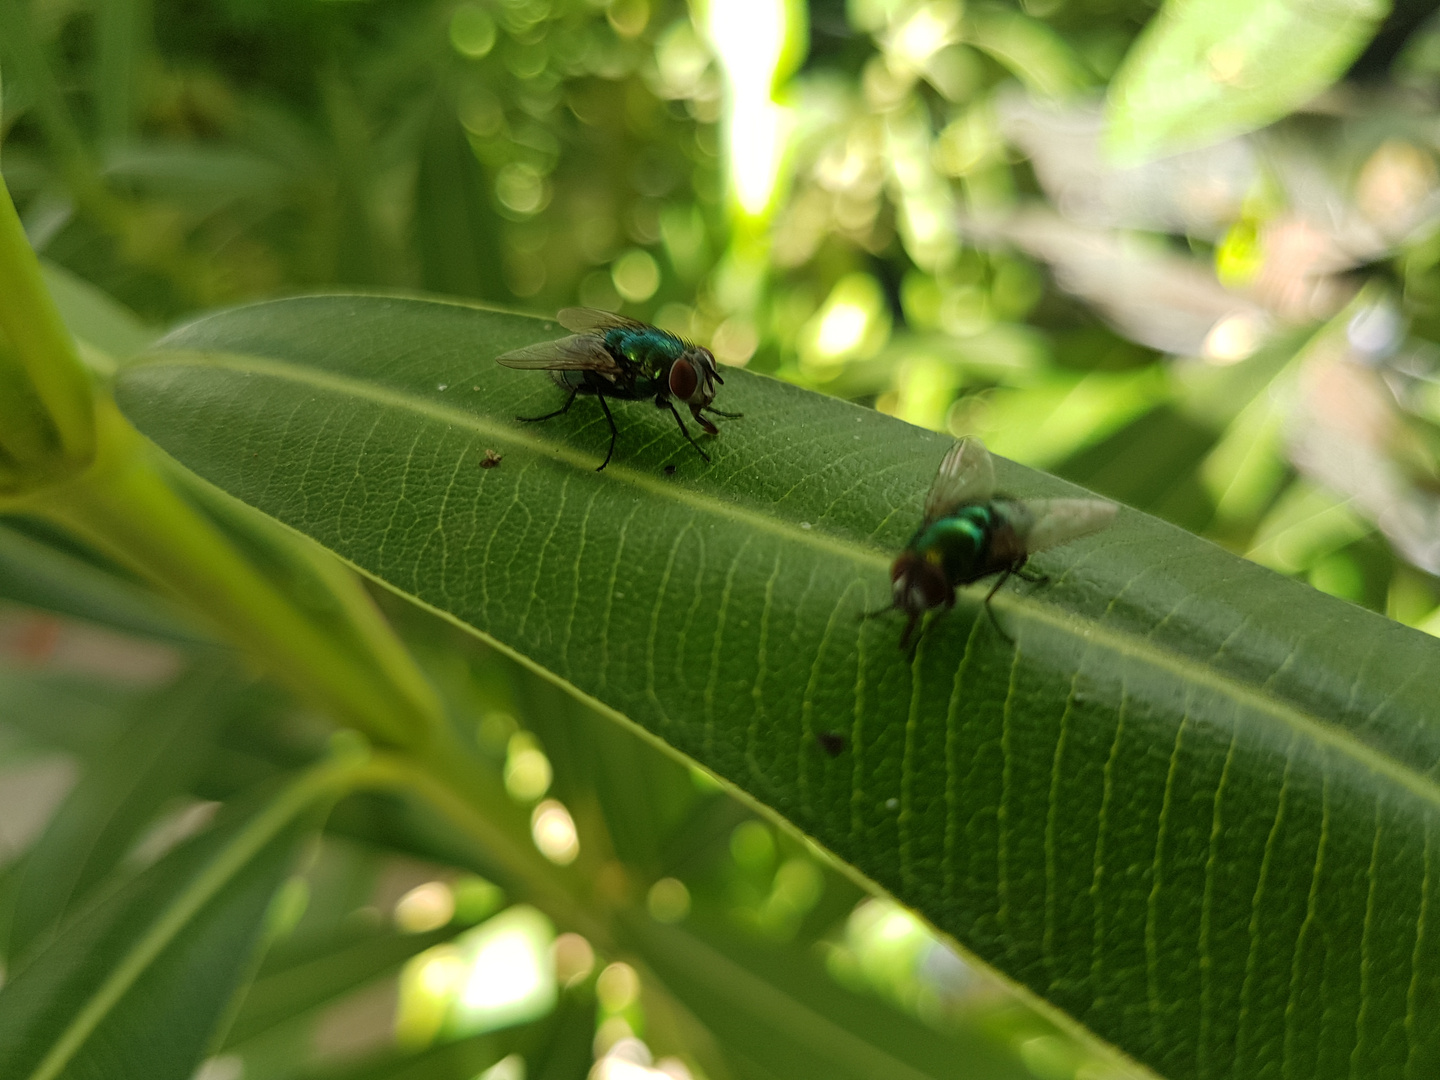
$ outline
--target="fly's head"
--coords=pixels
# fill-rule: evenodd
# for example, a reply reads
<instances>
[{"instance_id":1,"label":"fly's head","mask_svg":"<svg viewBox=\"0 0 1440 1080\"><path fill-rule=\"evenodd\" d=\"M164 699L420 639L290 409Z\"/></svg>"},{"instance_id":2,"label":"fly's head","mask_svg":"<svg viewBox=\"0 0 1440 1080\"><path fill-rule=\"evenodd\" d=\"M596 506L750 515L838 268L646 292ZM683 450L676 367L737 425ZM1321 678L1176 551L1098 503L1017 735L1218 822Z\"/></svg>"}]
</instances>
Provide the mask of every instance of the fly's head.
<instances>
[{"instance_id":1,"label":"fly's head","mask_svg":"<svg viewBox=\"0 0 1440 1080\"><path fill-rule=\"evenodd\" d=\"M668 383L670 395L686 404L699 425L710 434L717 434L717 429L711 421L701 415L701 410L713 403L717 384L723 385L723 380L719 374L713 355L709 350L699 346L690 346L671 365L668 378Z\"/></svg>"},{"instance_id":2,"label":"fly's head","mask_svg":"<svg viewBox=\"0 0 1440 1080\"><path fill-rule=\"evenodd\" d=\"M897 557L892 567L892 607L905 612L910 618L901 643L903 648L919 620L929 610L953 603L954 590L939 563L914 550L906 549Z\"/></svg>"}]
</instances>

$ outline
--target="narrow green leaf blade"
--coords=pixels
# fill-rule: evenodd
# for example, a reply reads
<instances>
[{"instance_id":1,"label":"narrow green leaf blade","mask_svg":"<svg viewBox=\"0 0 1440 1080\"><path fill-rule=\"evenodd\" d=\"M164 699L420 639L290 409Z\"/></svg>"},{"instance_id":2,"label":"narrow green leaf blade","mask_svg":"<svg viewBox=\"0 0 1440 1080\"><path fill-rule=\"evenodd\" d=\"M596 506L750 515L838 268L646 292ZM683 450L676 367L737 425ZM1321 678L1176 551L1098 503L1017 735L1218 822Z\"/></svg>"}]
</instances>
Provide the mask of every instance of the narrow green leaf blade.
<instances>
[{"instance_id":1,"label":"narrow green leaf blade","mask_svg":"<svg viewBox=\"0 0 1440 1080\"><path fill-rule=\"evenodd\" d=\"M1339 77L1370 40L1391 7L1387 0L1168 0L1136 42L1111 84L1109 98L1110 148L1120 159L1129 161L1204 145L1269 124L1308 102Z\"/></svg>"},{"instance_id":2,"label":"narrow green leaf blade","mask_svg":"<svg viewBox=\"0 0 1440 1080\"><path fill-rule=\"evenodd\" d=\"M974 1031L957 1032L947 1038L883 1002L863 999L839 987L820 969L814 956L783 947L763 948L635 918L626 925L630 941L637 943L648 966L659 974L669 989L720 1039L727 1052L776 1076L810 1075L843 1078L885 1077L900 1080L983 1077L989 1080L1028 1080L1032 1073L1016 1058L1006 1058L994 1040Z\"/></svg>"},{"instance_id":3,"label":"narrow green leaf blade","mask_svg":"<svg viewBox=\"0 0 1440 1080\"><path fill-rule=\"evenodd\" d=\"M239 1044L341 997L377 977L399 967L401 963L429 947L452 937L460 929L448 927L423 934L403 934L387 928L371 931L336 942L332 947L272 964L269 959L247 991L246 996L226 1036L227 1045Z\"/></svg>"},{"instance_id":4,"label":"narrow green leaf blade","mask_svg":"<svg viewBox=\"0 0 1440 1080\"><path fill-rule=\"evenodd\" d=\"M88 757L112 740L121 728L131 705L143 695L141 689L63 673L29 670L0 664L0 723L15 742L28 749L42 748L62 751Z\"/></svg>"},{"instance_id":5,"label":"narrow green leaf blade","mask_svg":"<svg viewBox=\"0 0 1440 1080\"><path fill-rule=\"evenodd\" d=\"M70 921L0 989L0 1075L18 1080L78 1080L82 1077L145 1077L149 1080L186 1080L200 1060L241 979L248 973L272 895L291 870L300 844L312 829L300 813L308 804L285 799L288 792L248 813L237 813L165 857L134 881Z\"/></svg>"},{"instance_id":6,"label":"narrow green leaf blade","mask_svg":"<svg viewBox=\"0 0 1440 1080\"><path fill-rule=\"evenodd\" d=\"M64 551L18 529L0 523L0 598L147 636L191 644L204 640L199 629L188 625L181 613L169 602L137 583L68 551Z\"/></svg>"},{"instance_id":7,"label":"narrow green leaf blade","mask_svg":"<svg viewBox=\"0 0 1440 1080\"><path fill-rule=\"evenodd\" d=\"M888 598L888 564L917 522L924 493L951 440L742 371L728 372L720 406L741 411L700 461L666 416L645 403L615 404L622 437L614 463L597 475L607 433L592 400L543 425L512 420L556 408L561 393L540 374L498 368L494 355L562 332L553 324L444 303L337 296L278 302L216 315L181 330L118 382L120 403L143 430L200 475L325 544L382 581L469 626L705 765L781 813L993 965L1165 1075L1259 1077L1287 1062L1315 1079L1440 1067L1440 960L1427 880L1436 842L1440 737L1429 678L1440 663L1440 643L1244 561L1158 520L1124 509L1113 529L1041 555L1048 586L1007 586L995 599L1005 638L982 615L980 585L931 625L913 656L898 649L898 620L857 618ZM1079 489L1000 460L1000 489L1021 497L1075 495ZM816 745L820 732L846 734L849 745L833 759ZM479 467L489 449L504 455L500 468Z\"/></svg>"},{"instance_id":8,"label":"narrow green leaf blade","mask_svg":"<svg viewBox=\"0 0 1440 1080\"><path fill-rule=\"evenodd\" d=\"M18 957L59 924L120 862L139 835L169 801L187 790L199 771L216 728L240 687L235 675L216 665L196 667L167 688L146 697L130 710L129 725L116 740L87 764L85 773L25 857L5 955Z\"/></svg>"}]
</instances>

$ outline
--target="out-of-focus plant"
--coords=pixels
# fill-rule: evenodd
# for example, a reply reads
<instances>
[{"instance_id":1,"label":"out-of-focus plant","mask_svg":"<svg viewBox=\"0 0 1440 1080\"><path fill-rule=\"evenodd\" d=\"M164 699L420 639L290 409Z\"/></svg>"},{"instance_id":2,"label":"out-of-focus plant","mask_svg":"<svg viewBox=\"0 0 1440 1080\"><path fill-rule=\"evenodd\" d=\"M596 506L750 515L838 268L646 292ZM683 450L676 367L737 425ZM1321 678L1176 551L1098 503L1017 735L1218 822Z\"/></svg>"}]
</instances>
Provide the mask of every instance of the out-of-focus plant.
<instances>
[{"instance_id":1,"label":"out-of-focus plant","mask_svg":"<svg viewBox=\"0 0 1440 1080\"><path fill-rule=\"evenodd\" d=\"M1440 84L1440 29L1418 29L1379 81L1325 89L1365 45L1383 11L1356 4L1317 24L1306 5L1169 6L1125 59L1152 6L1042 0L1014 7L943 0L856 0L840 3L512 0L367 5L108 3L93 7L0 1L5 178L70 320L88 319L112 355L80 338L82 359L100 369L154 335L150 327L202 307L318 286L423 288L548 311L570 302L623 311L706 341L720 357L953 434L982 434L997 452L1048 469L1187 526L1313 585L1440 633L1440 365L1440 180L1431 112ZM720 938L738 932L775 945L824 940L830 971L935 1027L991 1022L1038 1076L1101 1076L1109 1067L1030 1016L1009 1011L909 915L869 899L669 762L648 759L670 829L644 828L621 767L589 756L489 658L456 673L450 693L478 700L491 782L528 815L532 846L555 866L579 861L619 911ZM330 841L310 879L312 911L290 952L275 951L219 1060L277 1077L302 1037L280 1016L301 984L306 1014L352 983L328 983L305 964L339 955L363 972L409 961L399 984L399 1032L407 1055L452 1038L459 1070L509 1080L528 1046L493 1032L521 1020L586 1032L577 1060L615 1077L725 1068L681 1002L586 939L448 869L456 837L393 825L394 807L349 806L357 834L402 833L395 847L437 860L417 869ZM23 478L26 446L57 439L80 470L90 452L64 386L38 379L55 431L5 415L6 484ZM363 923L364 962L326 934L325 907L366 910L342 878L425 877L388 903L401 934ZM1204 143L1140 165L1110 159L1101 96L1115 72L1110 114L1129 150L1174 151L1177 131ZM263 772L296 750L249 730L226 752ZM124 300L143 320L96 300L77 276ZM614 847L601 855L577 849L580 833ZM1149 91L1188 63L1162 102ZM350 688L363 720L364 682ZM419 714L440 709L417 690Z\"/></svg>"}]
</instances>

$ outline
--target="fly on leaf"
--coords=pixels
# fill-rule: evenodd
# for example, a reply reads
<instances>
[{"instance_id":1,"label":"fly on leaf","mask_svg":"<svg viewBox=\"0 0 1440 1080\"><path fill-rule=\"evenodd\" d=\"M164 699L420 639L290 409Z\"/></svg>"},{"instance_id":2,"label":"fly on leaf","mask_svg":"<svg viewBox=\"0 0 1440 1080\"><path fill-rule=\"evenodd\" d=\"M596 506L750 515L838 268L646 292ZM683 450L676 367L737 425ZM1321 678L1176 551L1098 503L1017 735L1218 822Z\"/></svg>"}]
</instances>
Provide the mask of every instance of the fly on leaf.
<instances>
[{"instance_id":1,"label":"fly on leaf","mask_svg":"<svg viewBox=\"0 0 1440 1080\"><path fill-rule=\"evenodd\" d=\"M870 618L898 608L909 617L899 645L905 648L922 617L931 609L954 607L956 588L997 573L1001 575L984 599L987 614L1004 637L989 603L1012 573L1031 581L1045 581L1044 575L1026 575L1024 568L1030 555L1106 528L1116 516L1116 504L1096 499L1073 498L1022 500L994 494L994 462L979 439L962 439L945 456L925 500L922 523L892 565L892 605L865 615Z\"/></svg>"},{"instance_id":2,"label":"fly on leaf","mask_svg":"<svg viewBox=\"0 0 1440 1080\"><path fill-rule=\"evenodd\" d=\"M542 416L518 418L527 422L543 421L566 413L580 394L596 396L610 428L610 442L605 459L596 471L606 468L613 453L618 432L607 400L653 400L658 408L670 410L685 437L707 463L709 457L690 434L675 404L677 400L688 408L694 420L706 432L715 436L719 431L705 413L733 419L741 414L718 411L711 405L718 385L724 385L711 352L658 328L611 313L581 308L567 308L558 313L558 320L573 335L515 350L497 356L497 362L510 368L548 370L553 380L570 394L561 408Z\"/></svg>"}]
</instances>

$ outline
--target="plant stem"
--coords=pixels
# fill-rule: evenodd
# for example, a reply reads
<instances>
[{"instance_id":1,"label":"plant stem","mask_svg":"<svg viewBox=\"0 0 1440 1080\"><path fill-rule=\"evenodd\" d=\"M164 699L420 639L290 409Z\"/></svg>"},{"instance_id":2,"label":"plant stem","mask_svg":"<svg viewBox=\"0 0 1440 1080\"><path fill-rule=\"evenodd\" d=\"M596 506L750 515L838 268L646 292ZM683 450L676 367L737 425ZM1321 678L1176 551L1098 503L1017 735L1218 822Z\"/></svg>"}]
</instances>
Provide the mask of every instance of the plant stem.
<instances>
[{"instance_id":1,"label":"plant stem","mask_svg":"<svg viewBox=\"0 0 1440 1080\"><path fill-rule=\"evenodd\" d=\"M10 437L3 440L8 448L17 436L32 444L39 430L50 437L43 442L59 443L37 460L22 461L25 471L54 475L60 462L71 468L83 467L93 456L96 444L92 386L72 339L44 285L37 258L27 238L7 189L0 181L0 328L11 349L0 348L0 364L10 369L0 383L25 387L34 394L9 392L0 397L0 424ZM36 404L44 412L35 416Z\"/></svg>"},{"instance_id":2,"label":"plant stem","mask_svg":"<svg viewBox=\"0 0 1440 1080\"><path fill-rule=\"evenodd\" d=\"M333 630L314 621L234 547L227 537L169 484L146 443L107 399L98 402L100 456L85 472L0 504L0 508L29 513L57 522L175 596L286 681L298 693L381 744L415 747L431 743L444 728L443 706L367 598L347 595L360 589L352 577L331 575L330 583L358 647L350 649Z\"/></svg>"}]
</instances>

